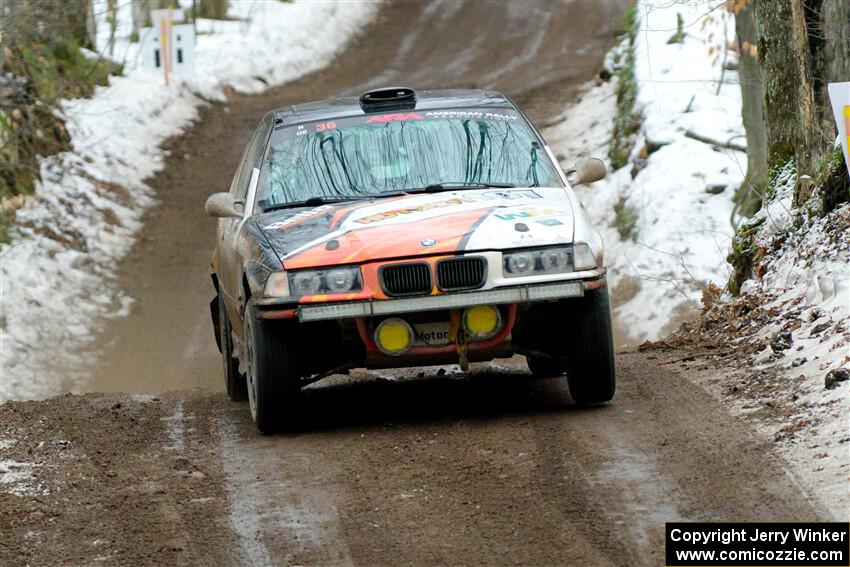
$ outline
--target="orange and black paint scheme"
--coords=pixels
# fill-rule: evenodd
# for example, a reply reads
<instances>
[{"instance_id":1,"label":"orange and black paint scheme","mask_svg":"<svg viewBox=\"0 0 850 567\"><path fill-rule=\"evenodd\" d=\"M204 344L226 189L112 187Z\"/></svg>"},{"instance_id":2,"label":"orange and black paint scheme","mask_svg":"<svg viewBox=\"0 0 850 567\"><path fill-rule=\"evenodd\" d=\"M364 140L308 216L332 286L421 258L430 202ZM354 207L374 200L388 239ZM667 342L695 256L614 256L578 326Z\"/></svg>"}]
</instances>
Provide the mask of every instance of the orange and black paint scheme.
<instances>
[{"instance_id":1,"label":"orange and black paint scheme","mask_svg":"<svg viewBox=\"0 0 850 567\"><path fill-rule=\"evenodd\" d=\"M575 397L598 403L613 397L613 353L605 269L601 261L601 241L564 177L556 187L477 188L421 195L399 194L375 201L369 199L265 211L258 210L234 219L222 219L212 261L212 278L216 293L210 308L227 375L247 373L250 392L252 361L257 361L255 332L274 329L272 347L288 351L286 366L275 371L300 385L356 367L399 367L457 363L465 370L467 363L523 354L534 374L560 374L573 364L568 376L586 374L588 365L599 367L608 386L587 396L577 387ZM575 267L577 246L595 249L592 264L541 280L504 277L505 253L514 250L567 250ZM356 268L360 284L352 292L269 296L265 286L271 276L342 267ZM510 100L500 94L477 91L441 91L419 99L417 111L468 106L512 111L525 120ZM345 105L336 100L328 104L313 103L268 114L257 131L260 139L282 124L309 123L327 128ZM396 269L425 277L413 294L390 289L387 273ZM409 330L409 339L402 350L390 351L382 341L381 328L390 323ZM470 329L473 316L487 322L490 330L477 334ZM351 103L346 113L366 115L376 110L364 106ZM460 274L468 279L463 285L449 285L442 279ZM407 114L391 113L383 105L370 120ZM240 170L261 164L242 163ZM458 261L471 260L474 270ZM250 146L243 160L252 159ZM252 397L252 413L259 411Z\"/></svg>"}]
</instances>

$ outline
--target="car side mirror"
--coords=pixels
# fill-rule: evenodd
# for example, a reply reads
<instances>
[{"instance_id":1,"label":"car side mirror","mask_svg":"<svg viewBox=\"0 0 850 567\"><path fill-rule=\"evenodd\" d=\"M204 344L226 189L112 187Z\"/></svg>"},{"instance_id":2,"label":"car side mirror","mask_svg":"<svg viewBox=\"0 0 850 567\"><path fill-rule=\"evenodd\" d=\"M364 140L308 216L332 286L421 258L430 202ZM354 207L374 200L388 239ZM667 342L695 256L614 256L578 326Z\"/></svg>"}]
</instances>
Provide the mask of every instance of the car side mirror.
<instances>
[{"instance_id":1,"label":"car side mirror","mask_svg":"<svg viewBox=\"0 0 850 567\"><path fill-rule=\"evenodd\" d=\"M235 217L242 218L245 205L241 202L236 200L230 193L224 192L219 192L213 194L208 197L205 203L205 211L209 216L219 218Z\"/></svg>"},{"instance_id":2,"label":"car side mirror","mask_svg":"<svg viewBox=\"0 0 850 567\"><path fill-rule=\"evenodd\" d=\"M590 183L604 179L607 175L607 169L603 161L597 158L589 157L578 159L572 169L566 172L570 183L574 185L585 184Z\"/></svg>"}]
</instances>

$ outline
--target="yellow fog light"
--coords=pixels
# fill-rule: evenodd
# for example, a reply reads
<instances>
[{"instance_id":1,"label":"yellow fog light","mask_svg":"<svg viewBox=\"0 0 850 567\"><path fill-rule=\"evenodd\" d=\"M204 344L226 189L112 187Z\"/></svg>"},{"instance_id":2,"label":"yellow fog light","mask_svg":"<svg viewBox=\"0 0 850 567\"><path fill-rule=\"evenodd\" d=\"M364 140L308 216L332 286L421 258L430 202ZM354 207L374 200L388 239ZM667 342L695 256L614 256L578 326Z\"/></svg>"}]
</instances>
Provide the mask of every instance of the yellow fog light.
<instances>
[{"instance_id":1,"label":"yellow fog light","mask_svg":"<svg viewBox=\"0 0 850 567\"><path fill-rule=\"evenodd\" d=\"M409 349L413 341L413 330L407 322L398 318L388 318L381 322L376 329L374 335L377 346L383 353L392 356L397 356Z\"/></svg>"},{"instance_id":2,"label":"yellow fog light","mask_svg":"<svg viewBox=\"0 0 850 567\"><path fill-rule=\"evenodd\" d=\"M463 314L463 323L466 333L471 337L477 339L487 339L492 337L497 333L501 326L501 316L499 311L496 307L487 305L480 305L472 307L466 309Z\"/></svg>"}]
</instances>

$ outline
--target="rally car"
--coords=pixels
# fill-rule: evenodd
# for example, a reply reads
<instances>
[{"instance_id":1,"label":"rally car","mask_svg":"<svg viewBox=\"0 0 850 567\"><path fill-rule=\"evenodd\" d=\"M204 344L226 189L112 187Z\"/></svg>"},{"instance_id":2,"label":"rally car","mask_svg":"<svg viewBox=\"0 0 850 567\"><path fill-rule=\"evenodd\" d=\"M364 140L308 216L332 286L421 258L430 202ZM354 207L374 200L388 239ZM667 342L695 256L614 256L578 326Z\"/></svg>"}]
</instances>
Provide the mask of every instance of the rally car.
<instances>
[{"instance_id":1,"label":"rally car","mask_svg":"<svg viewBox=\"0 0 850 567\"><path fill-rule=\"evenodd\" d=\"M510 99L500 93L475 90L417 91L395 87L370 91L359 97L338 98L286 107L267 113L252 136L228 192L215 193L206 200L206 213L219 219L211 275L216 294L210 305L228 393L232 399L248 398L251 416L262 433L298 427L301 388L319 379L354 368L389 368L457 363L464 371L469 363L523 354L533 375L548 376L566 374L571 395L579 405L610 401L616 389L609 302L602 241L570 186L604 178L605 164L592 158L581 159L565 174L539 133Z\"/></svg>"}]
</instances>

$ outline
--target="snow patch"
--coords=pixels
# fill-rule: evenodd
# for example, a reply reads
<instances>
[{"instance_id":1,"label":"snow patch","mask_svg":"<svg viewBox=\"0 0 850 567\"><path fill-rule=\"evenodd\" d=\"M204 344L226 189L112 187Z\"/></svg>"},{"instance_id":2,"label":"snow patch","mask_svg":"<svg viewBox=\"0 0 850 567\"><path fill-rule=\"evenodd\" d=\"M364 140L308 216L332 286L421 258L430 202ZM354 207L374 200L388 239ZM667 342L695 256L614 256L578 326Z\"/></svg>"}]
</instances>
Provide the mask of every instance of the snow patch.
<instances>
[{"instance_id":1,"label":"snow patch","mask_svg":"<svg viewBox=\"0 0 850 567\"><path fill-rule=\"evenodd\" d=\"M196 50L196 79L163 85L162 75L138 69L138 44L129 43L131 3L119 5L117 38L111 57L124 63L126 76L110 78L108 86L97 88L93 98L61 101L61 107L72 142L73 150L40 160L41 181L36 188L36 199L18 211L11 244L0 247L0 401L44 397L68 390L78 391L87 377L84 371L85 351L106 318L127 315L134 302L115 287L115 268L130 249L141 224L141 215L157 198L143 181L163 168L166 155L161 143L185 130L198 115L198 107L208 100L224 100L225 87L252 94L324 67L377 12L378 3L294 2L232 2L229 21L199 20ZM109 36L106 21L98 21L100 39L104 43ZM93 12L105 19L106 1L99 0ZM101 53L109 53L105 43L98 46Z\"/></svg>"},{"instance_id":2,"label":"snow patch","mask_svg":"<svg viewBox=\"0 0 850 567\"><path fill-rule=\"evenodd\" d=\"M762 327L751 340L773 340L780 332L790 333L791 346L777 353L769 347L757 355L754 361L757 369L775 369L785 385L784 394L794 397L794 409L782 424L769 424L766 429L779 440L782 454L809 483L823 504L830 508L838 519L846 517L850 507L850 494L847 489L850 478L850 409L848 405L850 381L842 382L830 389L825 389L825 376L830 370L850 369L850 219L850 204L846 204L823 218L804 220L798 228L792 228L790 213L783 233L774 223L766 224L764 231L757 239L757 245L771 250L778 239L781 247L762 261L764 273L757 283L749 288L747 294L762 294L765 310L789 314ZM766 209L775 210L775 203L788 199L781 191ZM789 200L782 207L783 212L791 209Z\"/></svg>"},{"instance_id":3,"label":"snow patch","mask_svg":"<svg viewBox=\"0 0 850 567\"><path fill-rule=\"evenodd\" d=\"M31 496L47 494L46 487L39 485L34 475L34 468L40 465L34 463L22 462L10 459L0 459L0 491L19 496Z\"/></svg>"},{"instance_id":4,"label":"snow patch","mask_svg":"<svg viewBox=\"0 0 850 567\"><path fill-rule=\"evenodd\" d=\"M734 232L731 222L734 190L742 182L746 169L745 153L726 150L686 137L688 131L723 142L745 143L741 114L740 89L735 71L723 71L709 50L715 37L733 39L734 25L724 27L722 11L707 19L706 2L662 3L645 0L638 2L639 29L635 45L635 75L638 87L637 108L643 115L642 128L628 165L610 173L608 179L575 191L603 236L617 338L620 344L661 338L698 313L702 292L710 281L722 286L730 274L725 258ZM564 121L544 133L564 166L571 166L579 155L592 155L607 159L613 128L612 119L616 114L616 80L587 88L579 101L566 112ZM676 29L677 13L689 24L682 44L667 44ZM631 235L622 227L632 219Z\"/></svg>"}]
</instances>

